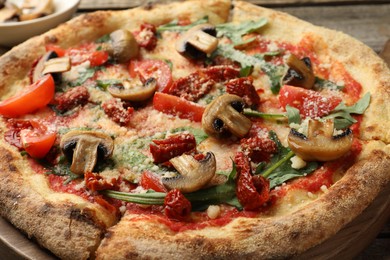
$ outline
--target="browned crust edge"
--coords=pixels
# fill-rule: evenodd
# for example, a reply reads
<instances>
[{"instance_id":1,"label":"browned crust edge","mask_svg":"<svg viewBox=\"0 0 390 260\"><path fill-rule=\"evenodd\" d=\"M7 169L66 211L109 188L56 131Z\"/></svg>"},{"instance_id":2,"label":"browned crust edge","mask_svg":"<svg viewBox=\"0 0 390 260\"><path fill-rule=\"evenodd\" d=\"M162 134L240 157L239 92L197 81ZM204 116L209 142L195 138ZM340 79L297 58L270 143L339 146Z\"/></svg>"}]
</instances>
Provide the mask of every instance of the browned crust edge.
<instances>
[{"instance_id":1,"label":"browned crust edge","mask_svg":"<svg viewBox=\"0 0 390 260\"><path fill-rule=\"evenodd\" d=\"M134 258L149 259L185 259L189 258L204 259L219 259L228 257L235 258L263 259L288 258L297 255L322 242L336 233L365 209L385 186L389 183L390 177L390 157L381 151L374 151L370 159L359 162L350 168L342 180L338 182L322 197L290 215L273 218L250 219L240 218L221 228L207 228L201 231L188 231L176 233L172 232L162 225L152 221L132 221L132 216L128 215L117 225L111 228L97 251L97 259L130 259ZM376 176L371 176L374 171Z\"/></svg>"},{"instance_id":2,"label":"browned crust edge","mask_svg":"<svg viewBox=\"0 0 390 260\"><path fill-rule=\"evenodd\" d=\"M27 234L28 237L33 239L43 246L50 249L54 254L63 259L88 259L94 252L100 241L105 229L103 225L97 223L94 217L94 213L89 211L82 211L71 202L67 203L51 203L47 201L36 191L30 188L15 165L18 159L8 150L0 146L0 160L8 164L0 163L0 215L8 220L15 226Z\"/></svg>"}]
</instances>

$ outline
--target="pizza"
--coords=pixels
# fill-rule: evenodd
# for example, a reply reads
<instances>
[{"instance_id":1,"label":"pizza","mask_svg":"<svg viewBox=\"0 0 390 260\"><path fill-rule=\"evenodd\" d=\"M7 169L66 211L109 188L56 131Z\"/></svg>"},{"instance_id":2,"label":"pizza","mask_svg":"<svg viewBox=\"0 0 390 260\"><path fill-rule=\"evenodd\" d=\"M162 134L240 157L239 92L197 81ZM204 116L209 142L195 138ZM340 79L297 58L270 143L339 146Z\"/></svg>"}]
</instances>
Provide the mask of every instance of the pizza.
<instances>
[{"instance_id":1,"label":"pizza","mask_svg":"<svg viewBox=\"0 0 390 260\"><path fill-rule=\"evenodd\" d=\"M82 15L42 35L33 38L14 48L0 58L0 152L0 214L29 237L61 259L155 259L288 258L297 256L330 238L362 212L388 184L390 179L390 106L390 71L369 47L342 33L315 26L286 14L239 1L216 0L208 1L191 0L163 5L150 5L122 11L103 11Z\"/></svg>"}]
</instances>

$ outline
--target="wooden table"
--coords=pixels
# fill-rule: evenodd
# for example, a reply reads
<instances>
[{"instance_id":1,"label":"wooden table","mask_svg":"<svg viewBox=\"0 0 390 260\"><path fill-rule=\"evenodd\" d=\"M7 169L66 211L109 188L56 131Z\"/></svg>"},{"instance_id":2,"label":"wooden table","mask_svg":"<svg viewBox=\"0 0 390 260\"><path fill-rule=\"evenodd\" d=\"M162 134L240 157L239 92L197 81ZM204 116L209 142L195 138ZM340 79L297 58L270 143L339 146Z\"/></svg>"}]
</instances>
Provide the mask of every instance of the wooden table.
<instances>
[{"instance_id":1,"label":"wooden table","mask_svg":"<svg viewBox=\"0 0 390 260\"><path fill-rule=\"evenodd\" d=\"M390 43L385 54L384 50L385 43L390 40L390 0L378 0L374 1L362 0L275 0L250 0L249 2L289 13L295 16L314 24L342 31L358 39L368 45L375 51L385 57L389 58L390 54ZM390 259L390 223L388 220L387 223L373 241L356 259ZM147 1L139 0L82 0L76 15L87 12L104 9L121 9L130 8L142 4ZM0 241L0 260L5 259L25 259L12 252L5 244ZM28 245L29 240L19 242L19 244L26 247L28 252L36 250L34 246ZM0 219L0 228L5 228L11 232L13 228L4 221ZM21 238L23 238L21 234L16 234L11 244ZM37 259L51 259L51 257L40 255ZM0 54L8 50L0 47ZM383 197L388 200L389 196L389 192ZM169 2L166 0L161 0L160 2Z\"/></svg>"}]
</instances>

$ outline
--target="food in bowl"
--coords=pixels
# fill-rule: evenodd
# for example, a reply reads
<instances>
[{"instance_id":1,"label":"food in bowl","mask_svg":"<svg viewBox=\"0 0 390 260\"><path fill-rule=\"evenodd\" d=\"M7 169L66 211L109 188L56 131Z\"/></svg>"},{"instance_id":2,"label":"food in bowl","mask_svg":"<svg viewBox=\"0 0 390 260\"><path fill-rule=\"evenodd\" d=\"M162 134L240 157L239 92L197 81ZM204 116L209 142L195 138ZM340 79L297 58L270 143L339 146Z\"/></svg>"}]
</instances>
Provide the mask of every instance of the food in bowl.
<instances>
[{"instance_id":1,"label":"food in bowl","mask_svg":"<svg viewBox=\"0 0 390 260\"><path fill-rule=\"evenodd\" d=\"M52 0L43 0L45 1L37 0L25 0L18 4L17 2L4 0L0 2L0 22L9 22L22 21L26 21L38 18L54 13L55 9L54 5Z\"/></svg>"}]
</instances>

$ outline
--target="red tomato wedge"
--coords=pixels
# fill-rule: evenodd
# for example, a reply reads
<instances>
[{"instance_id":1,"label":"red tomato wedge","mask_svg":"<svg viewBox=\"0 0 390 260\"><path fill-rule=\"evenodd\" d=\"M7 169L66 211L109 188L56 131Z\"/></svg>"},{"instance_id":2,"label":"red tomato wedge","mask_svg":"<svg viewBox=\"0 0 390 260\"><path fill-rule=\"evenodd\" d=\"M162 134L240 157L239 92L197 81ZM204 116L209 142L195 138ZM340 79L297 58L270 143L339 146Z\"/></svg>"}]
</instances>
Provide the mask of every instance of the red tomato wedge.
<instances>
[{"instance_id":1,"label":"red tomato wedge","mask_svg":"<svg viewBox=\"0 0 390 260\"><path fill-rule=\"evenodd\" d=\"M153 108L161 112L173 115L177 115L179 117L184 119L188 119L197 122L201 122L203 113L205 109L204 107L195 103L176 96L171 95L159 92L156 92L153 99Z\"/></svg>"},{"instance_id":2,"label":"red tomato wedge","mask_svg":"<svg viewBox=\"0 0 390 260\"><path fill-rule=\"evenodd\" d=\"M147 60L131 60L129 67L129 71L130 75L134 78L138 76L142 82L144 82L151 77L155 78L157 82L158 91L161 91L171 85L173 83L171 70L167 63L161 60L145 59Z\"/></svg>"},{"instance_id":3,"label":"red tomato wedge","mask_svg":"<svg viewBox=\"0 0 390 260\"><path fill-rule=\"evenodd\" d=\"M52 51L56 52L56 54L60 57L66 56L65 55L66 51L67 50L63 49L57 45L51 44L49 44L45 46L47 52L48 51Z\"/></svg>"},{"instance_id":4,"label":"red tomato wedge","mask_svg":"<svg viewBox=\"0 0 390 260\"><path fill-rule=\"evenodd\" d=\"M334 96L325 95L316 91L287 85L284 85L281 89L279 93L279 102L284 109L288 105L289 105L298 109L303 117L309 117L311 118L322 117L326 115L331 111L341 102L341 98Z\"/></svg>"},{"instance_id":5,"label":"red tomato wedge","mask_svg":"<svg viewBox=\"0 0 390 260\"><path fill-rule=\"evenodd\" d=\"M147 190L151 189L157 192L167 192L167 190L163 184L161 183L160 178L151 172L148 171L144 171L141 176L140 183L140 184L143 188Z\"/></svg>"},{"instance_id":6,"label":"red tomato wedge","mask_svg":"<svg viewBox=\"0 0 390 260\"><path fill-rule=\"evenodd\" d=\"M16 95L1 102L0 103L0 114L6 117L17 117L34 112L35 111L46 106L53 98L55 91L55 84L52 76L49 74L44 76L40 79Z\"/></svg>"},{"instance_id":7,"label":"red tomato wedge","mask_svg":"<svg viewBox=\"0 0 390 260\"><path fill-rule=\"evenodd\" d=\"M30 122L34 129L25 129L21 130L20 135L22 145L24 149L31 157L35 158L40 159L46 156L46 155L50 150L54 143L56 139L56 133L48 131L47 127L35 121L30 120Z\"/></svg>"}]
</instances>

